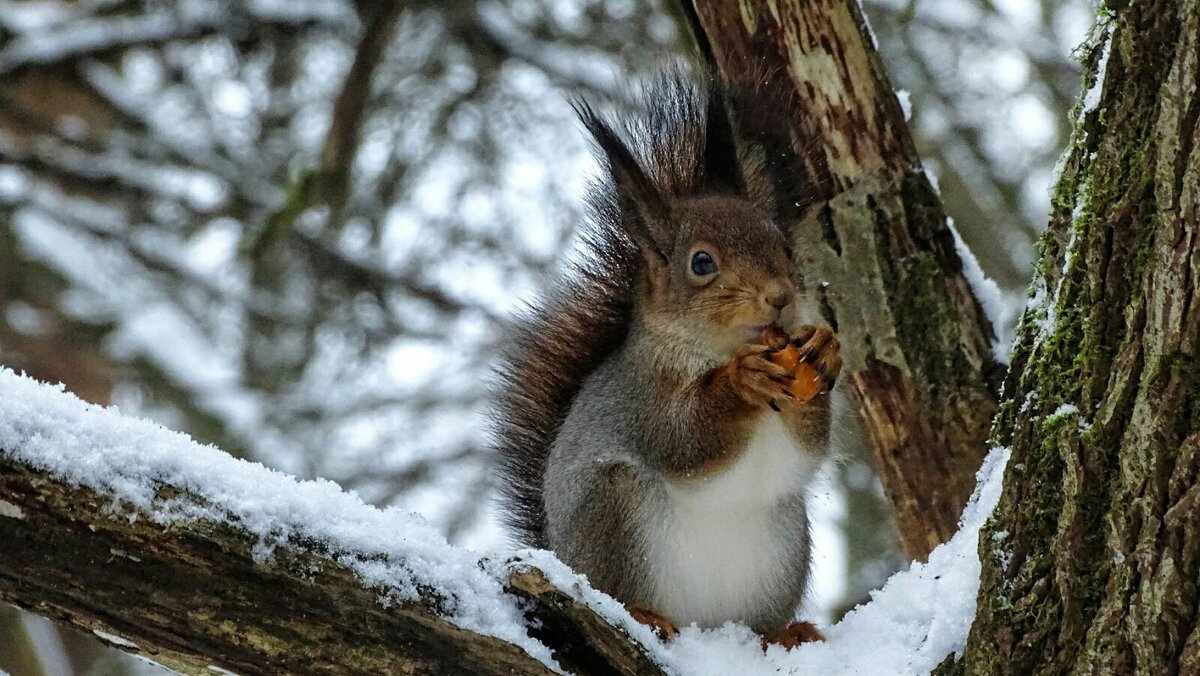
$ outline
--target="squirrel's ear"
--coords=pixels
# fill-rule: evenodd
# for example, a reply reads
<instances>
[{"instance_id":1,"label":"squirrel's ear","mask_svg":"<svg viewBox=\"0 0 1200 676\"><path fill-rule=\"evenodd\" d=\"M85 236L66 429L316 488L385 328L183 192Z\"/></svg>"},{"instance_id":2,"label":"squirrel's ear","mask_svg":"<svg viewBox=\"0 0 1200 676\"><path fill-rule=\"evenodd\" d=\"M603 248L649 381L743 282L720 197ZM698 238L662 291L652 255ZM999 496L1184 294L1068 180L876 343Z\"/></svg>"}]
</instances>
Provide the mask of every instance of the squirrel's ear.
<instances>
[{"instance_id":1,"label":"squirrel's ear","mask_svg":"<svg viewBox=\"0 0 1200 676\"><path fill-rule=\"evenodd\" d=\"M608 122L599 117L586 102L576 100L572 105L599 150L603 153L618 200L627 233L645 254L654 253L664 260L670 245L663 230L663 224L668 215L668 209L666 201L637 161L632 152Z\"/></svg>"},{"instance_id":2,"label":"squirrel's ear","mask_svg":"<svg viewBox=\"0 0 1200 676\"><path fill-rule=\"evenodd\" d=\"M737 145L723 90L714 80L709 92L706 114L704 149L702 158L703 178L704 187L710 191L731 193L742 195L746 195L746 185L739 161Z\"/></svg>"}]
</instances>

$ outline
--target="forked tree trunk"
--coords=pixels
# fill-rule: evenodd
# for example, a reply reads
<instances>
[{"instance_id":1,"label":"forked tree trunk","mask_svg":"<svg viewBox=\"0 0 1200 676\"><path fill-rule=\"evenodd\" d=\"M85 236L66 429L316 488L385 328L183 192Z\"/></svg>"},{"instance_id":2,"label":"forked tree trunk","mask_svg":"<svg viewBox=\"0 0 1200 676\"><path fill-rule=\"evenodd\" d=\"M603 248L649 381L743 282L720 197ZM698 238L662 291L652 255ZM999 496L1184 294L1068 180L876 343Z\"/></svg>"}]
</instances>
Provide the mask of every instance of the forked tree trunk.
<instances>
[{"instance_id":1,"label":"forked tree trunk","mask_svg":"<svg viewBox=\"0 0 1200 676\"><path fill-rule=\"evenodd\" d=\"M1200 3L1196 0L1109 1L1084 57L1091 90L1083 98L1073 142L1056 189L1030 308L1024 316L995 430L998 443L1012 448L1002 498L979 543L983 569L977 614L960 673L1200 674L1200 339Z\"/></svg>"},{"instance_id":2,"label":"forked tree trunk","mask_svg":"<svg viewBox=\"0 0 1200 676\"><path fill-rule=\"evenodd\" d=\"M807 293L820 299L824 316L840 333L847 365L844 386L856 404L907 553L920 560L955 532L959 515L974 486L974 474L983 457L989 425L996 410L998 382L1004 372L992 354L993 332L966 279L939 200L924 174L901 109L867 31L857 0L793 0L761 1L695 0L687 9L700 46L725 76L736 83L759 76L758 88L778 88L776 99L793 102L786 118L799 169L816 204L798 222L789 224L794 258Z\"/></svg>"}]
</instances>

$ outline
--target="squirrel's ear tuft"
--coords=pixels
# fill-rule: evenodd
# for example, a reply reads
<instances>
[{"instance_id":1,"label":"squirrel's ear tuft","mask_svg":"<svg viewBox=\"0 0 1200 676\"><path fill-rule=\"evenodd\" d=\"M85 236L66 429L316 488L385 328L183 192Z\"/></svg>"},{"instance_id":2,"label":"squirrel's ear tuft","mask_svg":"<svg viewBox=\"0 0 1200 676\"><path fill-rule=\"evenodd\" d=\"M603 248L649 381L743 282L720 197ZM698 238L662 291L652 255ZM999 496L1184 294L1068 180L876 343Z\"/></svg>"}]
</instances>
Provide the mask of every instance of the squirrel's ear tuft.
<instances>
[{"instance_id":1,"label":"squirrel's ear tuft","mask_svg":"<svg viewBox=\"0 0 1200 676\"><path fill-rule=\"evenodd\" d=\"M704 186L707 190L744 195L746 191L746 185L738 155L737 143L724 92L714 76L709 76L713 78L709 89L707 107L705 115L705 133L702 160L702 173Z\"/></svg>"},{"instance_id":2,"label":"squirrel's ear tuft","mask_svg":"<svg viewBox=\"0 0 1200 676\"><path fill-rule=\"evenodd\" d=\"M654 252L664 259L670 244L664 240L663 224L668 215L668 209L666 201L649 176L640 165L627 144L608 122L602 118L585 101L577 100L571 104L607 163L607 167L619 204L626 232L645 253Z\"/></svg>"}]
</instances>

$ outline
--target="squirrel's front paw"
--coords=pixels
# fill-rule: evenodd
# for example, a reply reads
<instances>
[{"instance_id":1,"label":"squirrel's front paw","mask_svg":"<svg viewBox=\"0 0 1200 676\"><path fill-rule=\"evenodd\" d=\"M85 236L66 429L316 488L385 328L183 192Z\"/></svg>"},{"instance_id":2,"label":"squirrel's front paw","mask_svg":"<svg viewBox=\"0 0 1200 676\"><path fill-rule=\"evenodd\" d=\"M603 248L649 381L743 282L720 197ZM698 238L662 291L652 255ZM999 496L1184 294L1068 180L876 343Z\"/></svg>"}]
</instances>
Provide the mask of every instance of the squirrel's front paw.
<instances>
[{"instance_id":1,"label":"squirrel's front paw","mask_svg":"<svg viewBox=\"0 0 1200 676\"><path fill-rule=\"evenodd\" d=\"M799 352L799 360L810 365L817 376L823 383L822 391L828 391L833 387L842 367L842 360L840 354L840 343L836 335L829 327L806 325L799 329L792 338L791 344L797 347Z\"/></svg>"},{"instance_id":2,"label":"squirrel's front paw","mask_svg":"<svg viewBox=\"0 0 1200 676\"><path fill-rule=\"evenodd\" d=\"M771 349L765 345L749 345L738 351L732 358L727 367L730 385L737 394L747 403L757 406L770 406L777 409L774 402L794 398L790 388L795 378L793 373L786 368L770 360Z\"/></svg>"}]
</instances>

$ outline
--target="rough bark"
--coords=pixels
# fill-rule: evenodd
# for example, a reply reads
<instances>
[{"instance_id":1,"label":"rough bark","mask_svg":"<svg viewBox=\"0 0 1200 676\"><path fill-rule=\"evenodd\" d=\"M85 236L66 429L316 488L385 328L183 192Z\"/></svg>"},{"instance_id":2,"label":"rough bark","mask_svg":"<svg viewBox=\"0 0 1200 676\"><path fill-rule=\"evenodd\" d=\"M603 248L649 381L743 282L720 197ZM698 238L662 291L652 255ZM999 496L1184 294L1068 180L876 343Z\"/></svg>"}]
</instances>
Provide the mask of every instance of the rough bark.
<instances>
[{"instance_id":1,"label":"rough bark","mask_svg":"<svg viewBox=\"0 0 1200 676\"><path fill-rule=\"evenodd\" d=\"M856 0L694 1L689 14L702 49L729 80L758 77L756 87L774 89L778 100L790 102L789 129L797 166L815 203L790 227L793 255L808 294L820 300L824 317L838 330L846 357L845 382L867 432L876 465L908 555L920 559L955 532L960 512L971 492L997 402L996 387L1003 371L992 355L993 332L967 282L939 200L923 172L899 104L876 53Z\"/></svg>"},{"instance_id":2,"label":"rough bark","mask_svg":"<svg viewBox=\"0 0 1200 676\"><path fill-rule=\"evenodd\" d=\"M1136 3L1108 2L1083 56L1090 90L1080 105L1074 139L1057 185L1030 308L1023 317L995 433L998 442L1012 448L1000 504L979 540L983 568L976 620L959 670L964 673L1200 674L1200 361L1200 62L1200 1L1150 0Z\"/></svg>"},{"instance_id":3,"label":"rough bark","mask_svg":"<svg viewBox=\"0 0 1200 676\"><path fill-rule=\"evenodd\" d=\"M164 527L128 505L114 506L114 499L16 462L0 448L0 591L0 599L97 635L115 647L144 655L181 673L211 673L210 665L242 674L311 673L348 674L416 673L467 674L552 673L547 667L513 644L458 628L440 616L448 600L427 589L419 602L382 604L380 590L369 588L333 557L349 554L325 551L317 542L293 542L275 549L272 557L255 562L256 539L233 523L181 520ZM507 590L524 605L535 636L552 649L559 664L573 673L657 674L662 672L627 634L549 583L536 568L513 563ZM192 498L165 484L160 496L176 500Z\"/></svg>"}]
</instances>

